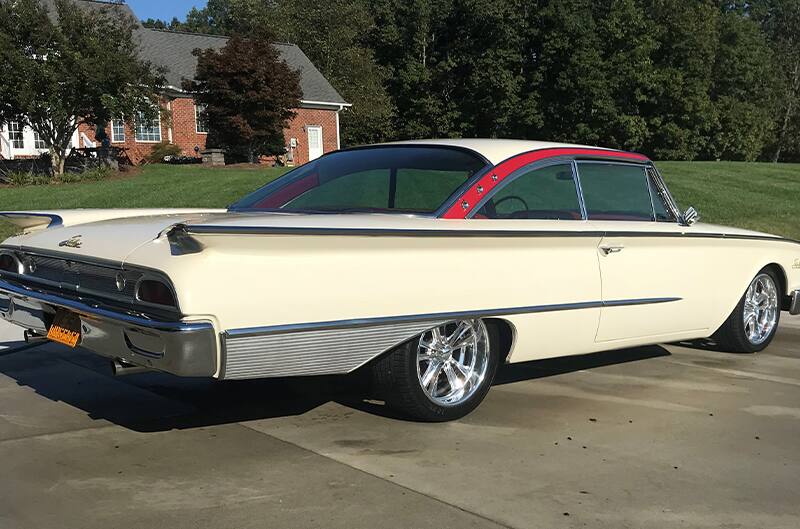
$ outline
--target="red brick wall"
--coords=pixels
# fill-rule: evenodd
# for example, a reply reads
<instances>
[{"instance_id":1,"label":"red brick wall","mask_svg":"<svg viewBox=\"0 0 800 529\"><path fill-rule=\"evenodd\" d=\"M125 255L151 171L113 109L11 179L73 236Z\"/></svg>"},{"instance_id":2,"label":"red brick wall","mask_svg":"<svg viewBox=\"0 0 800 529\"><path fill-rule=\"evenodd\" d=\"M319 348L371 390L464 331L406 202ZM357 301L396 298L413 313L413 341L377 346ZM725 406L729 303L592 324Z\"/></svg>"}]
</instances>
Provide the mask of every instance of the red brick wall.
<instances>
[{"instance_id":1,"label":"red brick wall","mask_svg":"<svg viewBox=\"0 0 800 529\"><path fill-rule=\"evenodd\" d=\"M286 142L288 147L291 138L296 138L297 142L297 146L294 150L294 165L298 166L308 162L308 135L304 128L306 126L322 126L323 148L323 152L329 152L337 149L336 111L309 109L302 108L297 110L297 114L291 122L285 132Z\"/></svg>"},{"instance_id":2,"label":"red brick wall","mask_svg":"<svg viewBox=\"0 0 800 529\"><path fill-rule=\"evenodd\" d=\"M336 111L301 108L297 110L297 114L285 131L286 145L288 146L291 138L296 138L297 146L294 150L294 165L300 165L307 162L309 154L306 126L321 126L323 134L323 153L337 149ZM172 143L180 147L184 155L195 156L195 145L204 150L207 134L196 132L194 101L190 98L177 98L163 101L162 105L169 108L171 112L171 120L161 119L161 131L162 141L170 141L170 128L172 135ZM156 143L136 142L133 127L125 125L125 142L112 142L112 146L125 148L132 162L137 165L148 156ZM79 128L79 135L82 131L91 141L95 141L94 129L82 124ZM112 138L110 123L106 131L108 138ZM80 135L80 147L85 147L83 139Z\"/></svg>"},{"instance_id":3,"label":"red brick wall","mask_svg":"<svg viewBox=\"0 0 800 529\"><path fill-rule=\"evenodd\" d=\"M189 98L180 98L171 100L171 109L173 133L173 138L172 143L180 147L185 156L195 156L195 145L201 150L205 149L207 134L196 132L196 126L195 107L193 99Z\"/></svg>"}]
</instances>

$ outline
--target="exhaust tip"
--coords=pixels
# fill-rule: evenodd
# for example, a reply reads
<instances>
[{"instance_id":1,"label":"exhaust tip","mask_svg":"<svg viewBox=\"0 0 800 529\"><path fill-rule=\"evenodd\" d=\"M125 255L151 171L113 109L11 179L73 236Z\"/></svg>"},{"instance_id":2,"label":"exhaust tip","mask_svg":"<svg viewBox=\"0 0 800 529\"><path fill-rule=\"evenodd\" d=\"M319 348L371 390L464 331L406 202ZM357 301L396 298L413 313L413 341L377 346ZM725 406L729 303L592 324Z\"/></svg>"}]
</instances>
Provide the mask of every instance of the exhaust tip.
<instances>
[{"instance_id":1,"label":"exhaust tip","mask_svg":"<svg viewBox=\"0 0 800 529\"><path fill-rule=\"evenodd\" d=\"M152 371L151 369L129 363L117 358L112 360L111 363L112 375L117 376L130 375Z\"/></svg>"},{"instance_id":2,"label":"exhaust tip","mask_svg":"<svg viewBox=\"0 0 800 529\"><path fill-rule=\"evenodd\" d=\"M25 330L23 334L25 343L35 343L47 340L47 337L36 332L32 330Z\"/></svg>"}]
</instances>

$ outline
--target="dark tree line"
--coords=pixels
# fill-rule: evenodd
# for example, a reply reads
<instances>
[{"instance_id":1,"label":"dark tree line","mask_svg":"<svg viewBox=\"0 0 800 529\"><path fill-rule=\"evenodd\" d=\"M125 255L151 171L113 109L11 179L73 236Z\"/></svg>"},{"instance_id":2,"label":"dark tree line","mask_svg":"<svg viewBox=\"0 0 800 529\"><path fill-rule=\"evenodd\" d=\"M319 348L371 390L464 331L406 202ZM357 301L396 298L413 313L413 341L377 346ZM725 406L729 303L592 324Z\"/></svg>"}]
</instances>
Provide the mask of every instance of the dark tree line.
<instances>
[{"instance_id":1,"label":"dark tree line","mask_svg":"<svg viewBox=\"0 0 800 529\"><path fill-rule=\"evenodd\" d=\"M800 160L800 0L761 0L739 1L701 0L454 0L328 0L324 2L292 2L288 0L209 0L206 8L189 12L185 21L146 23L187 31L232 34L271 29L279 39L297 43L354 108L343 115L343 141L348 144L416 137L466 136L532 138L595 144L642 151L661 159Z\"/></svg>"}]
</instances>

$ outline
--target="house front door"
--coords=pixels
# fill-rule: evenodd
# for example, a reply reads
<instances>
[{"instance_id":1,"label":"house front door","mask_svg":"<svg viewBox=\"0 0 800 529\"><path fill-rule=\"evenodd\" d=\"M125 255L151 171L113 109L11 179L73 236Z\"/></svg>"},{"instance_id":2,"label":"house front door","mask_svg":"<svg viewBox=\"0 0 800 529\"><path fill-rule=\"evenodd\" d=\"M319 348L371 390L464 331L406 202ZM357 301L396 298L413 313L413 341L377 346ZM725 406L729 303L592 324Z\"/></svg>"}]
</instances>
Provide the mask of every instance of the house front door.
<instances>
[{"instance_id":1,"label":"house front door","mask_svg":"<svg viewBox=\"0 0 800 529\"><path fill-rule=\"evenodd\" d=\"M320 126L307 126L308 142L308 148L309 162L319 157L323 154L322 127Z\"/></svg>"}]
</instances>

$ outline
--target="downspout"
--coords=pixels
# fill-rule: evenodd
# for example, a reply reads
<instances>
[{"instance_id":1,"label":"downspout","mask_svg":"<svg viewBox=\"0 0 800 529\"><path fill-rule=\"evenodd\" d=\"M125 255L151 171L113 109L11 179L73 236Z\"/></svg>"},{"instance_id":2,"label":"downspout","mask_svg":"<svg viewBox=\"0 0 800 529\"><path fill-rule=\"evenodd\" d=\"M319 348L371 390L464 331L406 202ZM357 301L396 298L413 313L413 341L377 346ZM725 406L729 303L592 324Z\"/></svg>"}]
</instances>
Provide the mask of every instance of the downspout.
<instances>
[{"instance_id":1,"label":"downspout","mask_svg":"<svg viewBox=\"0 0 800 529\"><path fill-rule=\"evenodd\" d=\"M344 105L340 104L338 109L336 112L335 116L336 122L337 144L337 150L341 149L340 132L340 122L339 113L344 109Z\"/></svg>"},{"instance_id":2,"label":"downspout","mask_svg":"<svg viewBox=\"0 0 800 529\"><path fill-rule=\"evenodd\" d=\"M171 145L173 142L173 127L172 110L172 106L171 104L172 100L167 100L168 120L168 141Z\"/></svg>"}]
</instances>

